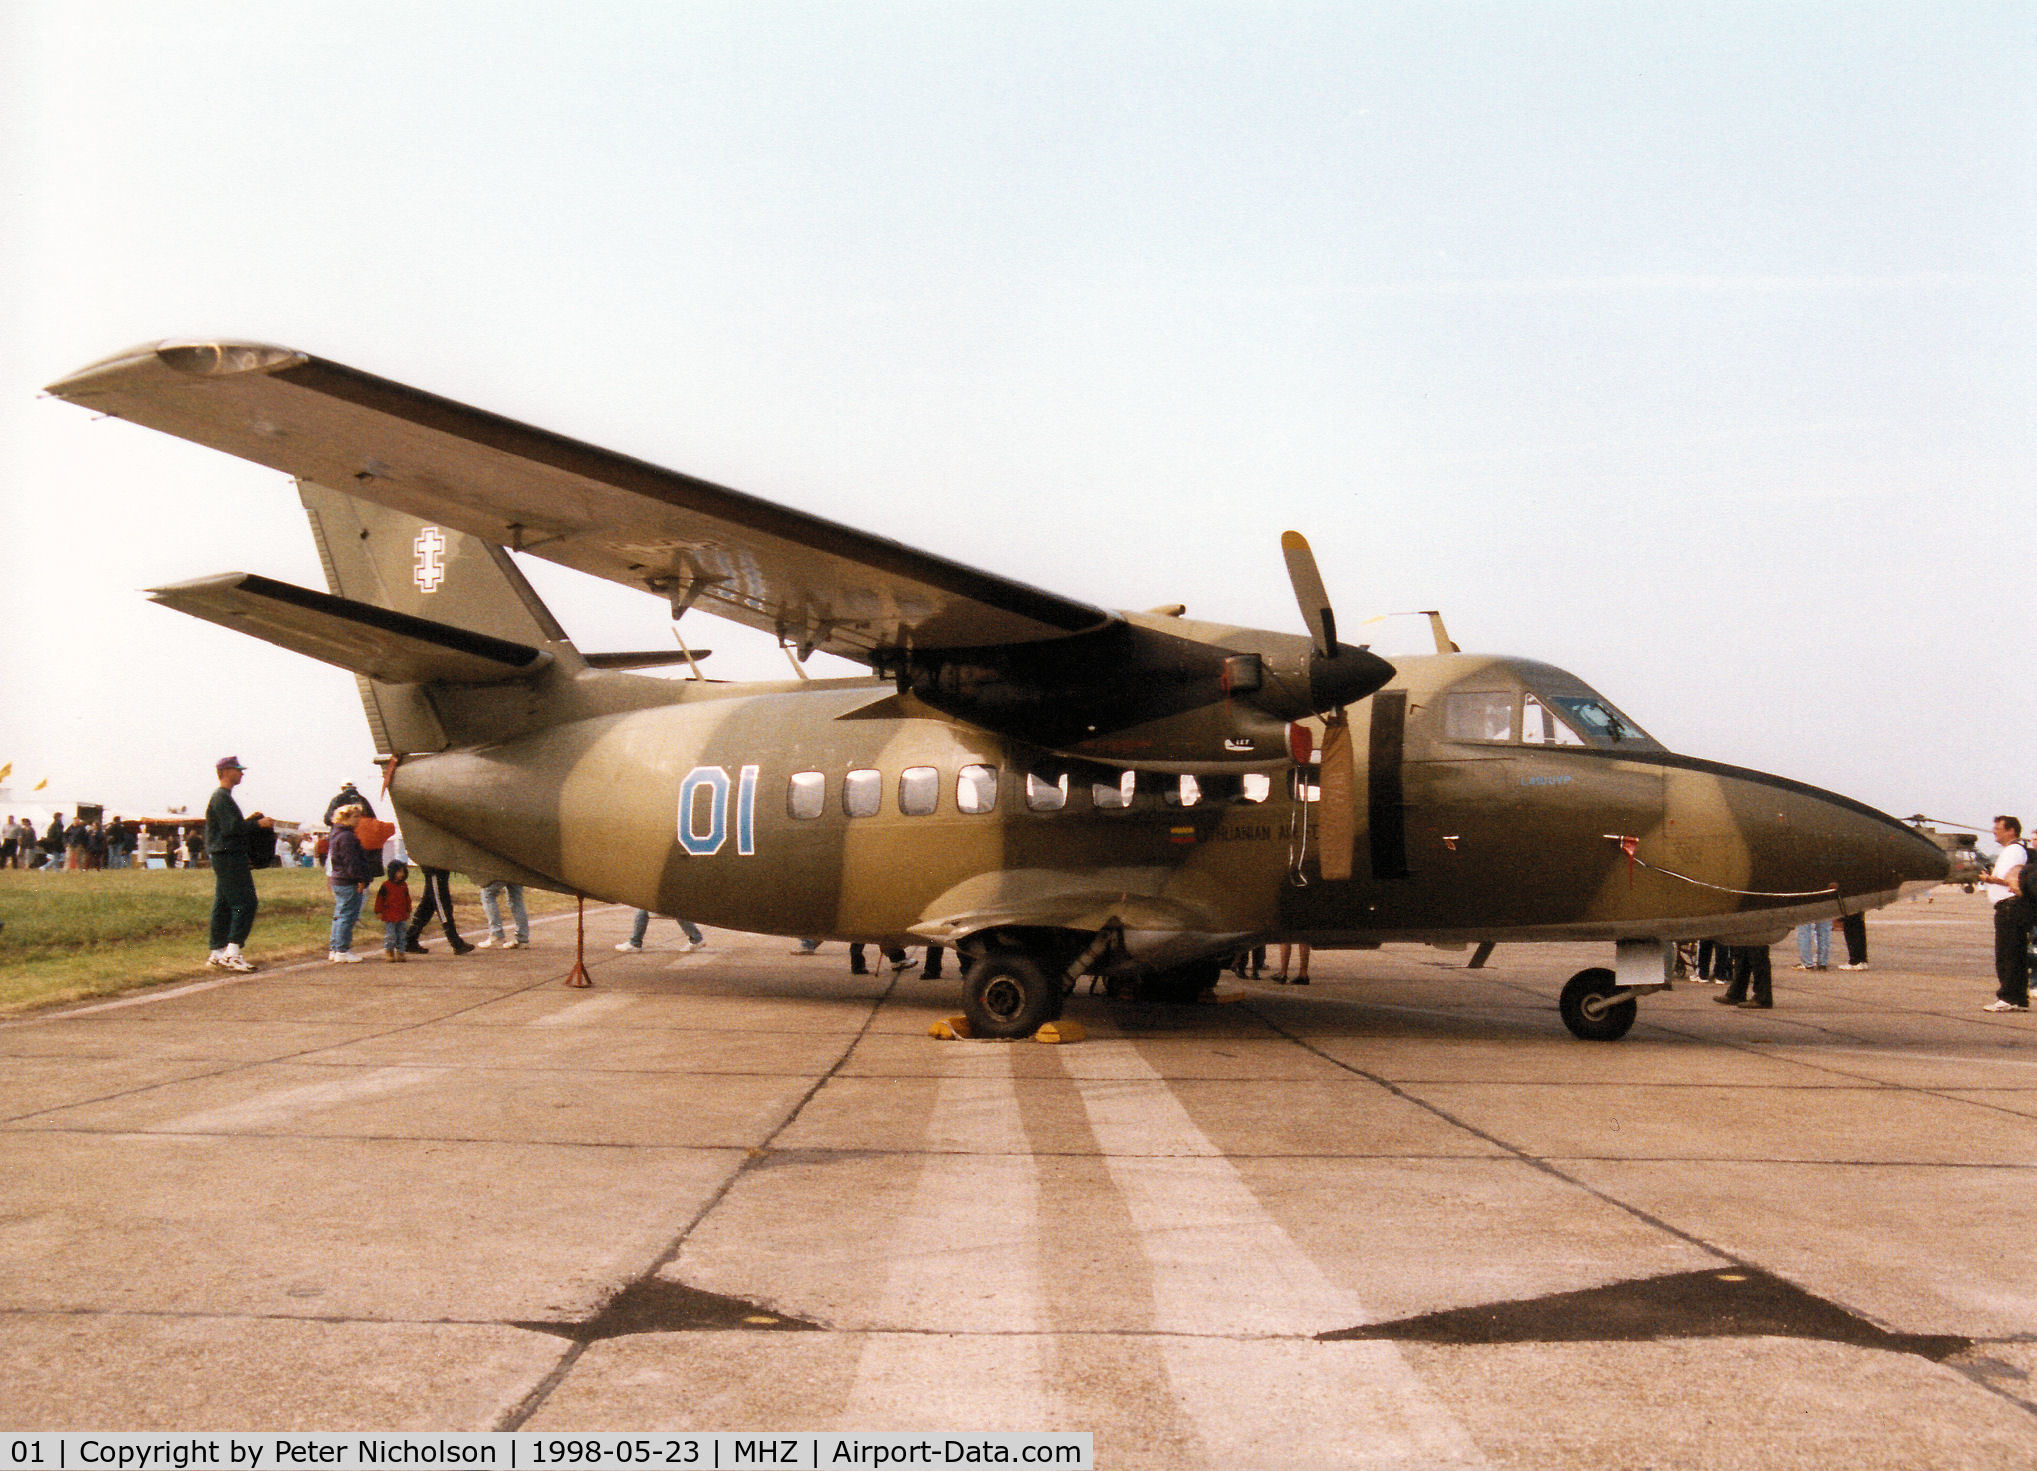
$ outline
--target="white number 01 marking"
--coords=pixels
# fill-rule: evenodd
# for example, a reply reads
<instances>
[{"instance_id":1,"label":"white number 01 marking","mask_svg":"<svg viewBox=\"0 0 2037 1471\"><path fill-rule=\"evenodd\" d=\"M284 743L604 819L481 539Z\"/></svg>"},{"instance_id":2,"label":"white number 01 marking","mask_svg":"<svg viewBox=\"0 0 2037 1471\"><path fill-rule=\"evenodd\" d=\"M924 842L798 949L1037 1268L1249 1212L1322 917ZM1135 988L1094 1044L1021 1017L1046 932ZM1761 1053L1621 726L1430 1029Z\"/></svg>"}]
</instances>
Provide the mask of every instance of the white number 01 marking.
<instances>
[{"instance_id":1,"label":"white number 01 marking","mask_svg":"<svg viewBox=\"0 0 2037 1471\"><path fill-rule=\"evenodd\" d=\"M720 766L696 766L683 779L678 794L677 833L679 843L690 856L707 856L717 853L727 841L731 788L730 775ZM754 809L759 766L747 765L740 768L735 785L735 836L738 856L754 855Z\"/></svg>"}]
</instances>

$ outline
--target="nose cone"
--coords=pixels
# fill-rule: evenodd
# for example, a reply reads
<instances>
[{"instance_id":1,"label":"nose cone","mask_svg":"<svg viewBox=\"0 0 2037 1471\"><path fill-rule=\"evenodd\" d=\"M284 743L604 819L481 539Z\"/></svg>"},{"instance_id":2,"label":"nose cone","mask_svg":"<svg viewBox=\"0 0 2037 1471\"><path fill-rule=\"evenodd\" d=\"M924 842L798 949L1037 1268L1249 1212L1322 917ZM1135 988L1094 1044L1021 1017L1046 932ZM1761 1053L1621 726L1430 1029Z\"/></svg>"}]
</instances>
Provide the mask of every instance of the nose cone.
<instances>
[{"instance_id":1,"label":"nose cone","mask_svg":"<svg viewBox=\"0 0 2037 1471\"><path fill-rule=\"evenodd\" d=\"M1784 792L1770 787L1761 806L1775 814L1776 821L1766 834L1771 855L1790 888L1836 887L1843 898L1876 904L1890 901L1906 886L1924 886L1942 881L1950 869L1944 853L1891 816L1840 795L1807 786Z\"/></svg>"},{"instance_id":2,"label":"nose cone","mask_svg":"<svg viewBox=\"0 0 2037 1471\"><path fill-rule=\"evenodd\" d=\"M1735 896L1738 910L1784 910L1842 899L1848 908L1873 907L1893 901L1905 888L1941 883L1949 871L1948 859L1935 845L1889 815L1841 795L1778 776L1681 757L1666 759L1668 852L1689 862L1683 871L1708 882L1711 893Z\"/></svg>"},{"instance_id":3,"label":"nose cone","mask_svg":"<svg viewBox=\"0 0 2037 1471\"><path fill-rule=\"evenodd\" d=\"M1893 836L1890 845L1890 862L1897 885L1905 891L1932 886L1946 881L1950 874L1950 859L1948 854L1929 838L1909 828L1902 828L1900 834Z\"/></svg>"}]
</instances>

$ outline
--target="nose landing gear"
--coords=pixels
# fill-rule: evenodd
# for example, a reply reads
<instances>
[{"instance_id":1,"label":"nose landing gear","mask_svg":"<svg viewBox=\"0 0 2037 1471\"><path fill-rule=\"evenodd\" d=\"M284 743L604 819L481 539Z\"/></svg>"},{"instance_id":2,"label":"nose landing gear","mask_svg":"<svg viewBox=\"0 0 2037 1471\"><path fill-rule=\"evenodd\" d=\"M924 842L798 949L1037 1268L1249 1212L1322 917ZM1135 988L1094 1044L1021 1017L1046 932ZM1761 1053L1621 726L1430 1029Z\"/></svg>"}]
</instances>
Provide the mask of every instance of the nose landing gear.
<instances>
[{"instance_id":1,"label":"nose landing gear","mask_svg":"<svg viewBox=\"0 0 2037 1471\"><path fill-rule=\"evenodd\" d=\"M1599 967L1580 971L1569 980L1560 996L1559 1009L1566 1027L1581 1040L1612 1041L1624 1036L1636 1019L1639 1006L1631 994L1623 994L1613 970Z\"/></svg>"},{"instance_id":2,"label":"nose landing gear","mask_svg":"<svg viewBox=\"0 0 2037 1471\"><path fill-rule=\"evenodd\" d=\"M1579 972L1566 983L1559 1000L1559 1010L1566 1027L1580 1040L1613 1041L1624 1036L1637 1018L1637 996L1669 989L1668 966L1675 947L1663 941L1643 939L1616 941L1617 971L1596 966Z\"/></svg>"}]
</instances>

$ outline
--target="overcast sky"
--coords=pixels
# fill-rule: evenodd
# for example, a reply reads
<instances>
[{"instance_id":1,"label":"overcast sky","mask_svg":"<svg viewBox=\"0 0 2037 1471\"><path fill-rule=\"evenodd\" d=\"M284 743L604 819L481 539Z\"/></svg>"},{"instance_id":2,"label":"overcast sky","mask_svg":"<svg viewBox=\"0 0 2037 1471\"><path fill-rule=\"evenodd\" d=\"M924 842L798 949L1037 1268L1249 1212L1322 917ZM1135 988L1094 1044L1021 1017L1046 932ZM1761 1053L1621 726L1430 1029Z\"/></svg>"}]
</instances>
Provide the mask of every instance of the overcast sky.
<instances>
[{"instance_id":1,"label":"overcast sky","mask_svg":"<svg viewBox=\"0 0 2037 1471\"><path fill-rule=\"evenodd\" d=\"M1907 814L2037 817L2037 482L2037 7L2030 4L963 4L23 4L0 0L0 756L17 806L32 783L129 811L202 803L222 753L247 762L246 806L314 817L342 777L372 783L372 748L350 676L146 603L139 588L237 569L323 586L295 492L279 475L36 395L40 386L117 349L166 336L233 336L285 344L1114 607L1187 602L1191 614L1301 631L1277 545L1288 526L1310 535L1346 633L1371 613L1439 606L1465 649L1531 655L1574 670L1674 749L1786 774ZM670 641L662 602L538 564L532 575L583 648L654 648ZM784 677L770 641L697 613L685 625L724 677Z\"/></svg>"}]
</instances>

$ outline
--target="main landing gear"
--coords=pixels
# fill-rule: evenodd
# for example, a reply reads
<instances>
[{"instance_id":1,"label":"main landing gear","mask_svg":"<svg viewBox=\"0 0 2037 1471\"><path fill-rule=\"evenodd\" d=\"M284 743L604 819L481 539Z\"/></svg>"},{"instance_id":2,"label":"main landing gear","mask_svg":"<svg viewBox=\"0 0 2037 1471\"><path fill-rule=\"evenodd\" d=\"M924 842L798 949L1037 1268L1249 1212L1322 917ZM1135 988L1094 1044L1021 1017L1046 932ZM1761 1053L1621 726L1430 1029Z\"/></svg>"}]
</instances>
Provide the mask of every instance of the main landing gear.
<instances>
[{"instance_id":1,"label":"main landing gear","mask_svg":"<svg viewBox=\"0 0 2037 1471\"><path fill-rule=\"evenodd\" d=\"M1559 998L1559 1011L1566 1026L1579 1040L1614 1041L1624 1036L1636 1020L1638 996L1669 989L1668 967L1675 948L1664 941L1643 939L1616 941L1616 970L1599 967L1579 971L1567 982Z\"/></svg>"},{"instance_id":2,"label":"main landing gear","mask_svg":"<svg viewBox=\"0 0 2037 1471\"><path fill-rule=\"evenodd\" d=\"M1060 1018L1065 1000L1079 979L1121 943L1122 930L1114 921L1087 939L1060 934L1004 930L985 938L978 948L965 949L963 1006L973 1035L987 1039L1016 1039L1031 1036L1043 1025ZM1139 1000L1191 1004L1216 984L1223 966L1219 958L1204 958L1146 974L1135 981L1113 981L1113 995L1119 985L1129 986Z\"/></svg>"},{"instance_id":3,"label":"main landing gear","mask_svg":"<svg viewBox=\"0 0 2037 1471\"><path fill-rule=\"evenodd\" d=\"M990 1039L1026 1038L1060 1015L1065 994L1061 976L1049 972L1023 950L993 946L968 963L964 978L963 1008L975 1036Z\"/></svg>"}]
</instances>

